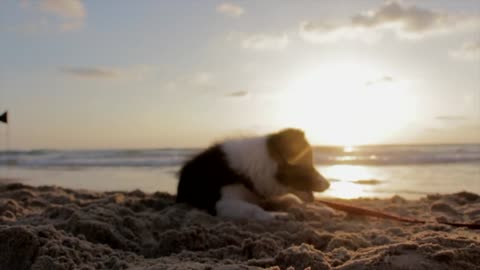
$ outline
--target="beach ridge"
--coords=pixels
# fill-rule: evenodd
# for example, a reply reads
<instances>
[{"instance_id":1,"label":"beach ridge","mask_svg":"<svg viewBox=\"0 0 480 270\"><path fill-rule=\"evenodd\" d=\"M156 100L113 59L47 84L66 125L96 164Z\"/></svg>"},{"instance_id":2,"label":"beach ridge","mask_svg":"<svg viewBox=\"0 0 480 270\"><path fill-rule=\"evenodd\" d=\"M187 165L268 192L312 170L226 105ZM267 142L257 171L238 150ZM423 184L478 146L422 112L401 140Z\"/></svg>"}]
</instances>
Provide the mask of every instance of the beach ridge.
<instances>
[{"instance_id":1,"label":"beach ridge","mask_svg":"<svg viewBox=\"0 0 480 270\"><path fill-rule=\"evenodd\" d=\"M410 269L475 269L480 263L480 238L477 231L437 224L434 220L445 220L476 223L480 223L480 195L466 192L444 195L432 195L413 201L397 196L387 199L363 198L348 201L356 205L433 221L426 224L412 224L350 215L328 208L317 203L288 209L289 220L265 222L247 221L235 221L214 217L190 207L174 204L174 196L159 192L148 194L138 190L130 192L98 192L49 186L34 187L14 182L0 183L0 269L242 269L285 269L291 266L295 269Z\"/></svg>"}]
</instances>

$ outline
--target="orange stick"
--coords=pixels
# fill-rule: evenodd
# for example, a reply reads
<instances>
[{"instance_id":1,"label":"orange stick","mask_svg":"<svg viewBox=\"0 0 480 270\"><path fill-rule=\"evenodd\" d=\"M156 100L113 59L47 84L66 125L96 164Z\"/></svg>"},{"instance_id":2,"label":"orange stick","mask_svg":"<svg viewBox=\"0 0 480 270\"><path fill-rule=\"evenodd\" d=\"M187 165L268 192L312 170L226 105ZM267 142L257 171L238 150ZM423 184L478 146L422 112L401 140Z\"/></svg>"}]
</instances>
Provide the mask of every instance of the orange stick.
<instances>
[{"instance_id":1,"label":"orange stick","mask_svg":"<svg viewBox=\"0 0 480 270\"><path fill-rule=\"evenodd\" d=\"M411 218L398 216L386 213L361 207L358 207L345 204L327 201L319 199L315 199L316 202L322 203L332 208L346 212L358 215L368 216L399 221L403 222L424 224L428 221ZM437 223L442 224L458 227L466 227L472 229L480 229L480 224L469 223L465 223L447 222L437 221Z\"/></svg>"}]
</instances>

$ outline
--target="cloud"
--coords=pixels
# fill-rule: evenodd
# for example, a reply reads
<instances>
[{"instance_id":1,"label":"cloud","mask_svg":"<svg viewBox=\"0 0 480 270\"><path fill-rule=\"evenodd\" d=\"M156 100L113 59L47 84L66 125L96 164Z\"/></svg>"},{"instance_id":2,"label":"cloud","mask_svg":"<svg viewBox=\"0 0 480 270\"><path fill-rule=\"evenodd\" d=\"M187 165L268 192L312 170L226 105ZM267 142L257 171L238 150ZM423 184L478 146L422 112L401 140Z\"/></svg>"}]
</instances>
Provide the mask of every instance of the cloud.
<instances>
[{"instance_id":1,"label":"cloud","mask_svg":"<svg viewBox=\"0 0 480 270\"><path fill-rule=\"evenodd\" d=\"M196 85L207 85L212 83L213 79L213 74L212 74L208 72L197 72L197 73L193 75L191 82Z\"/></svg>"},{"instance_id":2,"label":"cloud","mask_svg":"<svg viewBox=\"0 0 480 270\"><path fill-rule=\"evenodd\" d=\"M366 84L368 86L380 83L386 83L394 81L392 80L394 79L390 76L384 76L380 78L375 80L367 81Z\"/></svg>"},{"instance_id":3,"label":"cloud","mask_svg":"<svg viewBox=\"0 0 480 270\"><path fill-rule=\"evenodd\" d=\"M474 41L466 42L463 44L458 48L450 51L449 54L452 58L459 60L471 61L475 61L480 59L480 40L476 40L478 41Z\"/></svg>"},{"instance_id":4,"label":"cloud","mask_svg":"<svg viewBox=\"0 0 480 270\"><path fill-rule=\"evenodd\" d=\"M338 40L355 40L353 39L361 40L367 42L371 42L377 40L380 36L376 33L367 29L359 27L355 27L347 24L345 25L337 24L326 22L319 22L305 21L300 24L299 34L301 38L305 41L312 43L327 43L334 42Z\"/></svg>"},{"instance_id":5,"label":"cloud","mask_svg":"<svg viewBox=\"0 0 480 270\"><path fill-rule=\"evenodd\" d=\"M114 70L114 69L95 67L61 67L60 71L76 77L85 78L106 79L115 77L119 75L118 71Z\"/></svg>"},{"instance_id":6,"label":"cloud","mask_svg":"<svg viewBox=\"0 0 480 270\"><path fill-rule=\"evenodd\" d=\"M213 73L205 71L200 71L191 73L176 77L172 78L163 85L163 88L169 91L175 91L185 89L195 89L210 90L215 88L216 84L215 77Z\"/></svg>"},{"instance_id":7,"label":"cloud","mask_svg":"<svg viewBox=\"0 0 480 270\"><path fill-rule=\"evenodd\" d=\"M217 12L223 14L227 16L234 17L238 17L244 14L245 10L240 6L230 3L222 3L217 6L216 9Z\"/></svg>"},{"instance_id":8,"label":"cloud","mask_svg":"<svg viewBox=\"0 0 480 270\"><path fill-rule=\"evenodd\" d=\"M156 66L146 65L141 64L139 65L133 65L125 67L107 67L85 66L68 66L60 67L59 71L65 74L79 78L84 79L117 79L126 80L143 81L149 76L155 73L156 69Z\"/></svg>"},{"instance_id":9,"label":"cloud","mask_svg":"<svg viewBox=\"0 0 480 270\"><path fill-rule=\"evenodd\" d=\"M478 17L462 15L456 15L438 11L431 10L412 5L408 6L400 2L392 1L383 3L380 7L363 12L350 17L347 21L342 23L305 21L301 23L299 33L304 40L315 43L320 43L331 42L339 40L352 39L367 41L374 41L380 38L384 34L389 32L393 33L400 38L412 39L421 38L429 35L447 33L460 28L466 28L475 29L471 26L478 26L480 22Z\"/></svg>"},{"instance_id":10,"label":"cloud","mask_svg":"<svg viewBox=\"0 0 480 270\"><path fill-rule=\"evenodd\" d=\"M378 9L369 11L363 14L358 14L351 18L352 25L368 28L372 28L388 26L389 24L393 24L404 32L417 33L429 31L439 28L444 28L451 22L449 16L446 14L429 10L414 6L404 6L397 2L387 2Z\"/></svg>"},{"instance_id":11,"label":"cloud","mask_svg":"<svg viewBox=\"0 0 480 270\"><path fill-rule=\"evenodd\" d=\"M216 89L217 80L215 80L215 74L210 72L202 71L197 72L185 74L181 76L175 77L171 77L166 81L165 81L161 87L163 89L170 92L179 91L183 91L189 89L201 90L207 92Z\"/></svg>"},{"instance_id":12,"label":"cloud","mask_svg":"<svg viewBox=\"0 0 480 270\"><path fill-rule=\"evenodd\" d=\"M247 91L237 91L233 92L226 94L226 96L231 97L237 97L237 98L241 97L245 97L249 95L249 92Z\"/></svg>"},{"instance_id":13,"label":"cloud","mask_svg":"<svg viewBox=\"0 0 480 270\"><path fill-rule=\"evenodd\" d=\"M21 32L46 32L54 30L56 31L65 32L77 30L84 27L87 14L86 8L81 0L41 0L37 1L27 0L23 0L18 3L22 9L29 9L34 11L37 13L31 21L27 22L23 22L16 26L9 26L7 30ZM46 17L45 14L51 15Z\"/></svg>"},{"instance_id":14,"label":"cloud","mask_svg":"<svg viewBox=\"0 0 480 270\"><path fill-rule=\"evenodd\" d=\"M277 35L273 34L248 34L250 35L243 34L241 38L241 44L242 48L246 49L257 50L270 50L277 51L285 49L289 45L289 40L287 34L282 34Z\"/></svg>"},{"instance_id":15,"label":"cloud","mask_svg":"<svg viewBox=\"0 0 480 270\"><path fill-rule=\"evenodd\" d=\"M447 115L443 116L438 116L435 118L436 120L445 121L463 121L467 120L467 117L463 116L451 115Z\"/></svg>"},{"instance_id":16,"label":"cloud","mask_svg":"<svg viewBox=\"0 0 480 270\"><path fill-rule=\"evenodd\" d=\"M59 16L66 18L82 19L86 16L86 12L85 8L83 4L80 0L40 0L40 6L41 10Z\"/></svg>"},{"instance_id":17,"label":"cloud","mask_svg":"<svg viewBox=\"0 0 480 270\"><path fill-rule=\"evenodd\" d=\"M59 30L63 32L72 31L77 30L83 28L84 24L85 24L86 10L81 0L42 0L40 3L40 9L45 12L50 13L62 19L59 25Z\"/></svg>"}]
</instances>

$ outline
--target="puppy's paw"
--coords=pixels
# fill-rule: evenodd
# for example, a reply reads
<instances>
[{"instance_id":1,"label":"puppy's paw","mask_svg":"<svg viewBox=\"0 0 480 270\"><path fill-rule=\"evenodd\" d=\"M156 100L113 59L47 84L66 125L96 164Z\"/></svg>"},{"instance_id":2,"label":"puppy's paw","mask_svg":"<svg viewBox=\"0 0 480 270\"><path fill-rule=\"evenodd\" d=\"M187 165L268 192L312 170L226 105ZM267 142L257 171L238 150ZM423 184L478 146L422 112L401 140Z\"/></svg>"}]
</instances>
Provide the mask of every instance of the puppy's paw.
<instances>
[{"instance_id":1,"label":"puppy's paw","mask_svg":"<svg viewBox=\"0 0 480 270\"><path fill-rule=\"evenodd\" d=\"M262 205L263 208L270 211L283 211L292 207L297 206L303 204L303 201L295 195L293 194L287 194L285 195L267 200L264 201Z\"/></svg>"},{"instance_id":2,"label":"puppy's paw","mask_svg":"<svg viewBox=\"0 0 480 270\"><path fill-rule=\"evenodd\" d=\"M290 216L289 213L285 212L268 212L272 215L273 219L278 220L288 220L292 218Z\"/></svg>"},{"instance_id":3,"label":"puppy's paw","mask_svg":"<svg viewBox=\"0 0 480 270\"><path fill-rule=\"evenodd\" d=\"M321 205L317 205L311 204L307 206L307 209L310 210L314 211L317 214L328 217L332 217L342 215L333 209L327 206Z\"/></svg>"},{"instance_id":4,"label":"puppy's paw","mask_svg":"<svg viewBox=\"0 0 480 270\"><path fill-rule=\"evenodd\" d=\"M274 217L270 212L264 211L263 212L263 208L261 211L254 211L252 216L254 220L263 221L269 221L274 219Z\"/></svg>"},{"instance_id":5,"label":"puppy's paw","mask_svg":"<svg viewBox=\"0 0 480 270\"><path fill-rule=\"evenodd\" d=\"M297 196L302 202L313 202L315 197L314 196L313 192L309 191L296 191L292 193Z\"/></svg>"},{"instance_id":6,"label":"puppy's paw","mask_svg":"<svg viewBox=\"0 0 480 270\"><path fill-rule=\"evenodd\" d=\"M285 220L289 219L289 214L285 212L274 212L261 211L254 213L254 218L257 220L264 221L281 220Z\"/></svg>"}]
</instances>

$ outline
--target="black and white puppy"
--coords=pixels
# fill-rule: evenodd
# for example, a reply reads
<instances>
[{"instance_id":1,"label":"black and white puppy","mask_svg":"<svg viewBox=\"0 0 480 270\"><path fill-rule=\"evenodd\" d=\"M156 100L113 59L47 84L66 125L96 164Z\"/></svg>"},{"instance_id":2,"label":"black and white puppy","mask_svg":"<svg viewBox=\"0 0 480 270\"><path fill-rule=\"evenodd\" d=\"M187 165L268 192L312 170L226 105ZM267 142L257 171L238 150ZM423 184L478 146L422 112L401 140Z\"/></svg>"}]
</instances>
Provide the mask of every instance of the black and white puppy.
<instances>
[{"instance_id":1,"label":"black and white puppy","mask_svg":"<svg viewBox=\"0 0 480 270\"><path fill-rule=\"evenodd\" d=\"M270 135L228 140L212 146L185 163L180 172L177 193L177 202L186 203L215 215L233 218L245 218L263 220L268 220L285 214L280 212L268 212L262 208L262 202L281 198L288 194L294 194L306 201L313 200L313 191L323 191L329 187L328 181L318 173L313 164L312 149L301 130L289 128ZM297 197L297 201L301 202Z\"/></svg>"}]
</instances>

